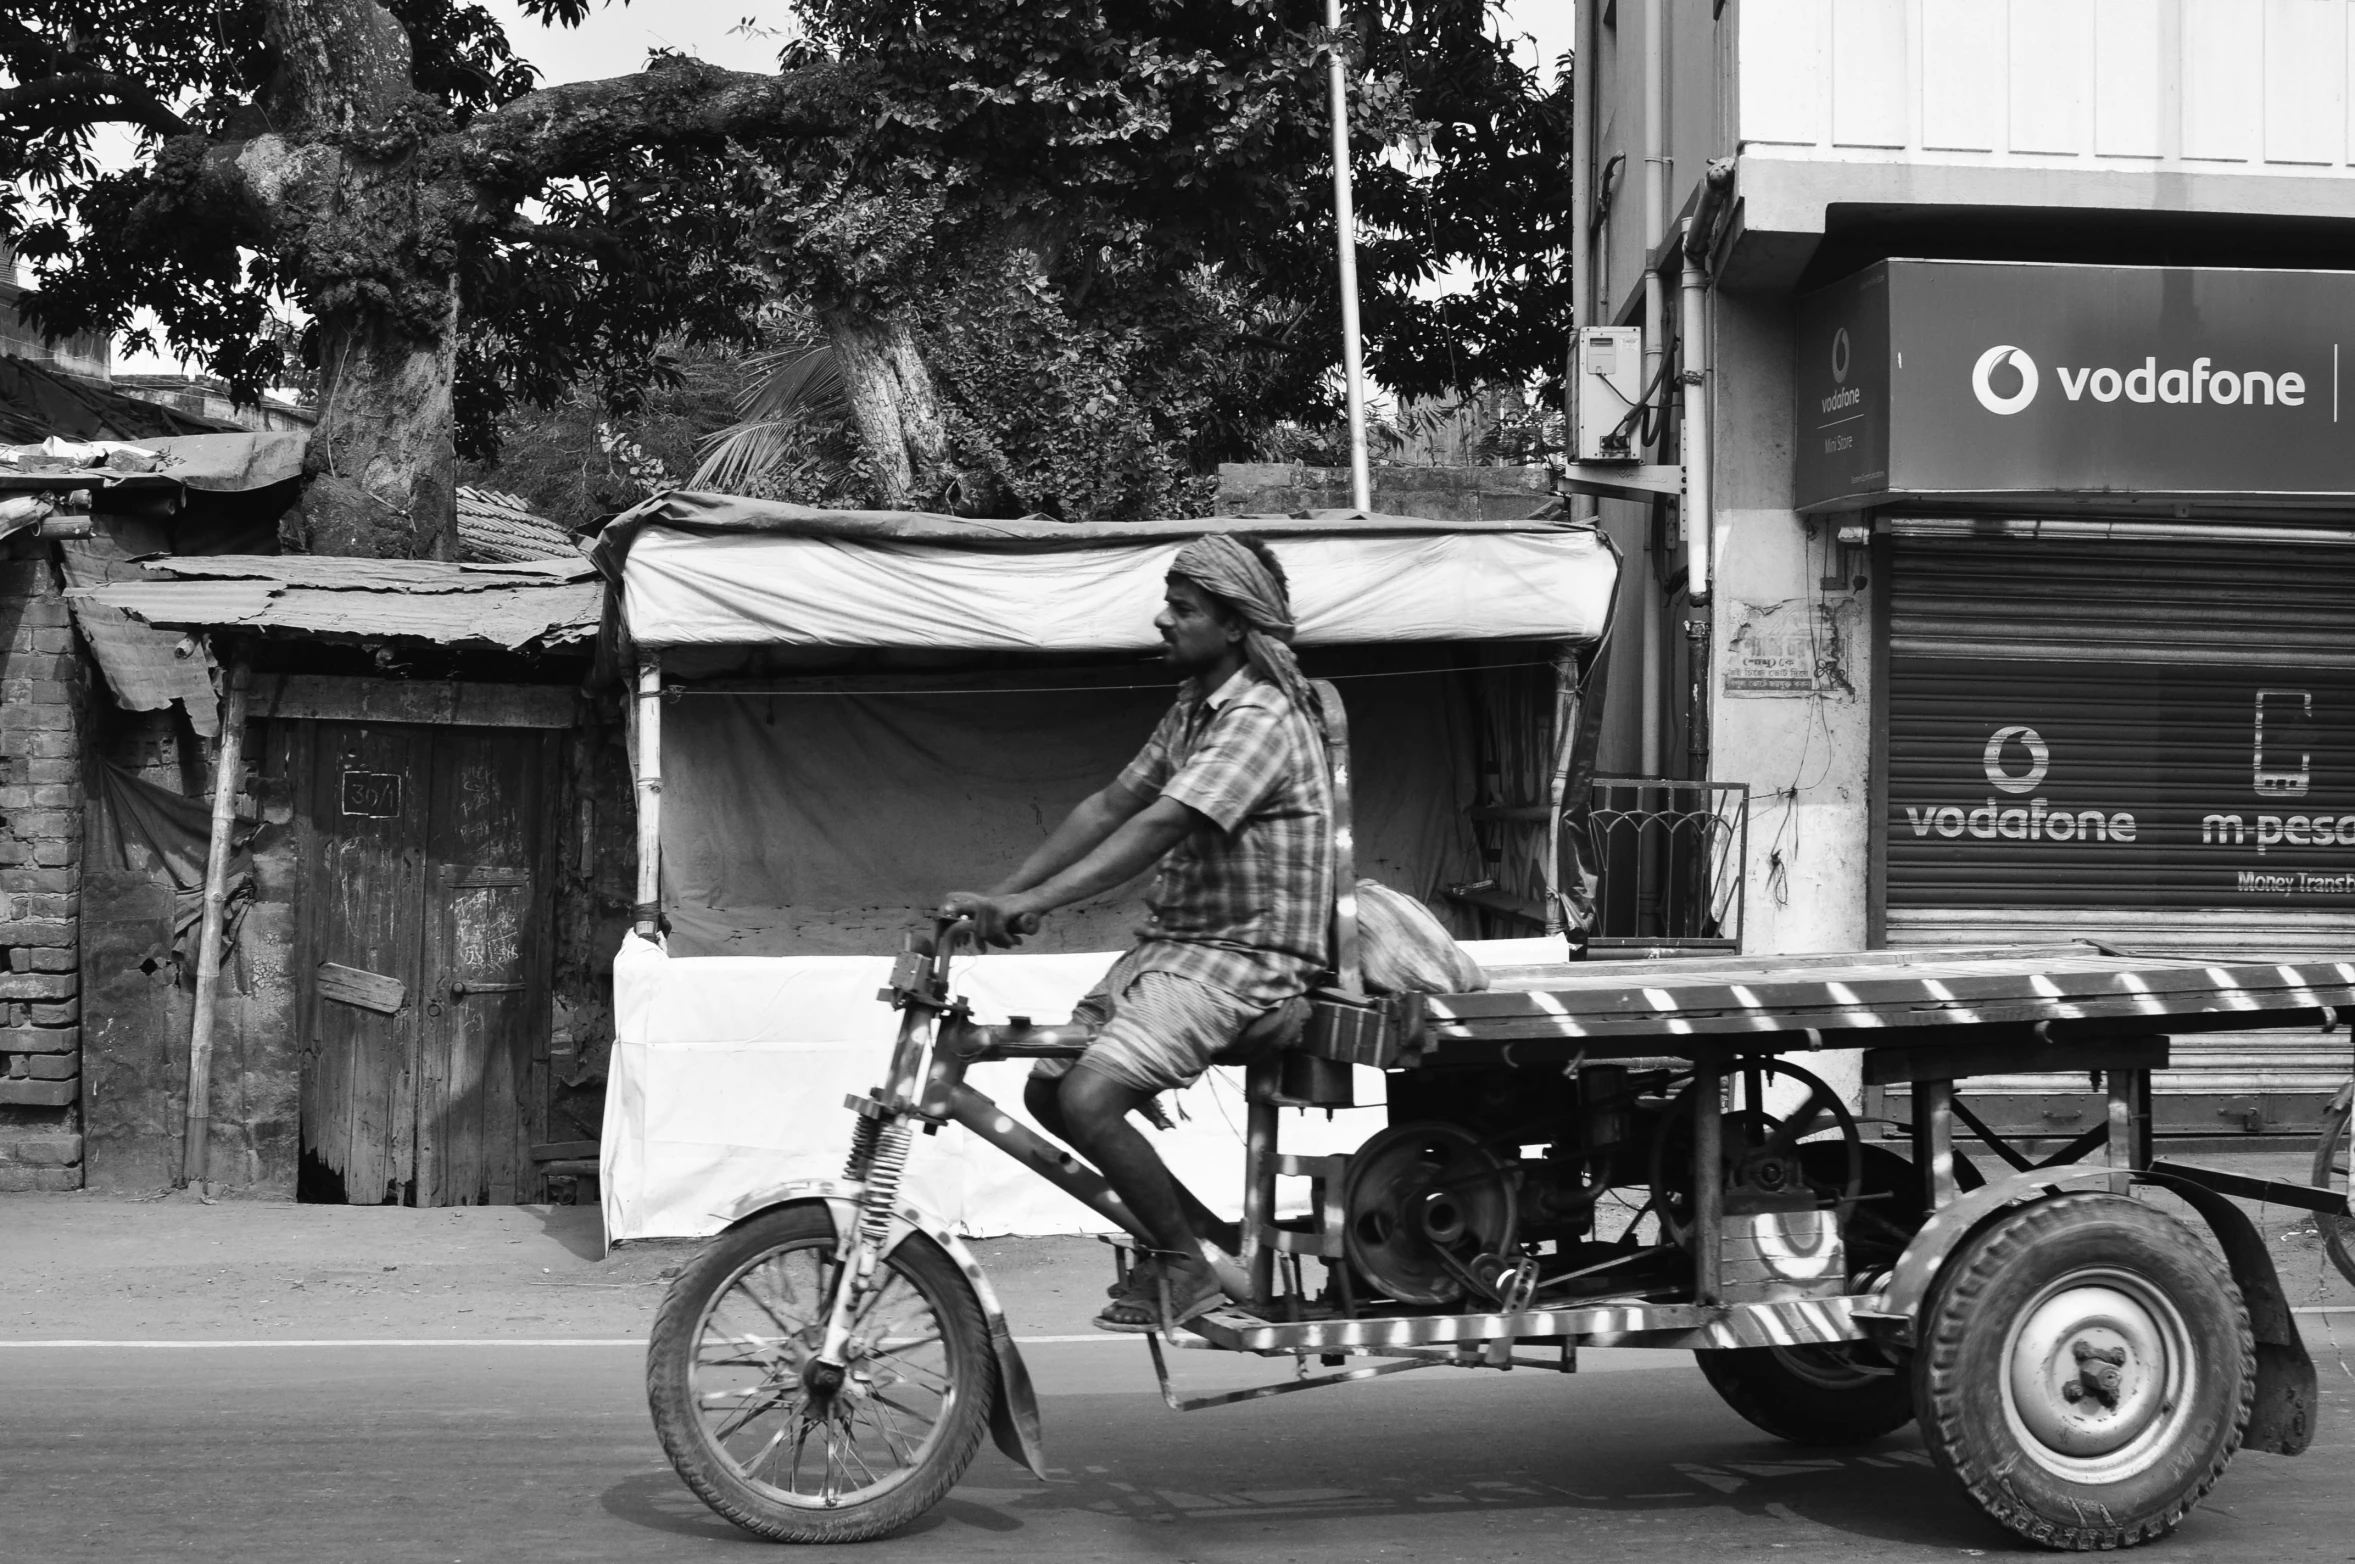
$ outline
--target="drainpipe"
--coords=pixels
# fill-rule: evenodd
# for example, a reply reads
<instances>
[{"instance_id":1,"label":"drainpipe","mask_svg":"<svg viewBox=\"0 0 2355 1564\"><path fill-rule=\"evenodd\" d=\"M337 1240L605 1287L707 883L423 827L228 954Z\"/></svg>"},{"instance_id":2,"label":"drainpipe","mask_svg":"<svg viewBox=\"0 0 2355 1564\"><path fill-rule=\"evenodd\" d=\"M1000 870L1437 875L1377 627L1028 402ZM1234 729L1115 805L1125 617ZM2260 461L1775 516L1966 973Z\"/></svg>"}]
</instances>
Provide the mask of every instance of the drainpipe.
<instances>
[{"instance_id":1,"label":"drainpipe","mask_svg":"<svg viewBox=\"0 0 2355 1564\"><path fill-rule=\"evenodd\" d=\"M1681 258L1679 324L1682 421L1679 443L1684 475L1684 527L1689 601L1695 611L1705 609L1710 601L1711 461L1707 375L1706 280L1701 249L1707 229L1698 222L1699 212L1684 224Z\"/></svg>"},{"instance_id":2,"label":"drainpipe","mask_svg":"<svg viewBox=\"0 0 2355 1564\"><path fill-rule=\"evenodd\" d=\"M220 968L220 945L225 916L227 870L235 821L235 802L243 771L242 755L250 678L250 649L242 642L233 651L217 746L193 1007L181 1185L205 1192L209 1177L210 1083Z\"/></svg>"},{"instance_id":3,"label":"drainpipe","mask_svg":"<svg viewBox=\"0 0 2355 1564\"><path fill-rule=\"evenodd\" d=\"M1656 263L1665 233L1666 167L1663 128L1665 25L1663 0L1644 0L1642 56L1643 252L1644 344L1642 382L1647 392L1658 380L1666 348L1665 287ZM1642 656L1641 771L1646 777L1663 774L1664 621L1656 567L1638 579L1642 595Z\"/></svg>"},{"instance_id":4,"label":"drainpipe","mask_svg":"<svg viewBox=\"0 0 2355 1564\"><path fill-rule=\"evenodd\" d=\"M1575 359L1575 329L1594 323L1591 305L1592 224L1595 199L1591 169L1592 151L1589 56L1587 39L1593 0L1574 0L1571 85L1573 114L1571 131L1572 277L1572 332L1570 352ZM1573 360L1567 373L1574 376L1576 367Z\"/></svg>"},{"instance_id":5,"label":"drainpipe","mask_svg":"<svg viewBox=\"0 0 2355 1564\"><path fill-rule=\"evenodd\" d=\"M1705 188L1694 217L1684 224L1679 304L1683 420L1679 438L1684 475L1684 539L1687 565L1689 666L1688 755L1694 777L1709 778L1710 750L1709 700L1713 683L1709 666L1712 528L1712 453L1708 397L1708 340L1703 246L1710 226L1701 220L1711 192Z\"/></svg>"}]
</instances>

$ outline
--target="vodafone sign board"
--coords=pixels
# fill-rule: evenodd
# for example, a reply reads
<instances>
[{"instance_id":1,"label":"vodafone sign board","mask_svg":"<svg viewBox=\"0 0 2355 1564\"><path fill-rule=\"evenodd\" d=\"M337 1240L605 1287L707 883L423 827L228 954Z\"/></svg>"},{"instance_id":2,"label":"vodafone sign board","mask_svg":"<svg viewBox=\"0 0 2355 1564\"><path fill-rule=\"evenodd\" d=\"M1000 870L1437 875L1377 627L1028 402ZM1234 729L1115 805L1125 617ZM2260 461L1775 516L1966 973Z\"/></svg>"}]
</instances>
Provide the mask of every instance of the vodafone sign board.
<instances>
[{"instance_id":1,"label":"vodafone sign board","mask_svg":"<svg viewBox=\"0 0 2355 1564\"><path fill-rule=\"evenodd\" d=\"M1800 301L1795 372L1798 505L1803 509L1845 509L1905 497L1995 498L2087 495L2355 497L2355 273L1887 260Z\"/></svg>"}]
</instances>

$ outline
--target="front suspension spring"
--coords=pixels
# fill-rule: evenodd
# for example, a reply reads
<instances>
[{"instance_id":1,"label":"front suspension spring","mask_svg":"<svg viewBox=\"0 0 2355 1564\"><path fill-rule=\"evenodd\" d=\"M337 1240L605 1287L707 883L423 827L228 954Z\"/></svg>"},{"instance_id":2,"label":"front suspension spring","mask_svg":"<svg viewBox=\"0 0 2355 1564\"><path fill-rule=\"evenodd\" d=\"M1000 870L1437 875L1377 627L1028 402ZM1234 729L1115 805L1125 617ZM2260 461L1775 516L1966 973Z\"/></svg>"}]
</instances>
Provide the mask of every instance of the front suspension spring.
<instances>
[{"instance_id":1,"label":"front suspension spring","mask_svg":"<svg viewBox=\"0 0 2355 1564\"><path fill-rule=\"evenodd\" d=\"M897 1205L897 1191L911 1147L913 1127L904 1117L881 1129L871 1157L862 1207L861 1240L873 1252L885 1242Z\"/></svg>"},{"instance_id":2,"label":"front suspension spring","mask_svg":"<svg viewBox=\"0 0 2355 1564\"><path fill-rule=\"evenodd\" d=\"M845 1164L844 1179L854 1183L863 1183L866 1179L878 1143L879 1125L877 1119L864 1115L858 1115L854 1129L851 1147Z\"/></svg>"}]
</instances>

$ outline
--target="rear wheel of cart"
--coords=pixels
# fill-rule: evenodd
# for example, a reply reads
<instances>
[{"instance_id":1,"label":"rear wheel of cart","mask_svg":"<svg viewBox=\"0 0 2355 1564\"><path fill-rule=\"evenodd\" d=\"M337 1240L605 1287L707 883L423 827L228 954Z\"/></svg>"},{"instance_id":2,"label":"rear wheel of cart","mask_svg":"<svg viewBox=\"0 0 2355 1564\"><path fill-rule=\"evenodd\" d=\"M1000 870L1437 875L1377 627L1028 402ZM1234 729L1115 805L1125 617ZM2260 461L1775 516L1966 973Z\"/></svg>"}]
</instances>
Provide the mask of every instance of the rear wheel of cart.
<instances>
[{"instance_id":1,"label":"rear wheel of cart","mask_svg":"<svg viewBox=\"0 0 2355 1564\"><path fill-rule=\"evenodd\" d=\"M2311 1183L2346 1198L2355 1187L2349 1164L2355 1160L2355 1136L2350 1133L2350 1121L2355 1113L2350 1091L2343 1091L2323 1119L2312 1166ZM2344 1277L2355 1283L2355 1218L2318 1213L2317 1224L2332 1262Z\"/></svg>"},{"instance_id":2,"label":"rear wheel of cart","mask_svg":"<svg viewBox=\"0 0 2355 1564\"><path fill-rule=\"evenodd\" d=\"M1917 1324L1915 1400L1928 1450L1990 1517L2031 1542L2069 1549L2111 1548L2154 1539L2171 1531L2217 1480L2240 1443L2255 1383L2254 1338L2239 1294L2201 1237L2166 1215L2118 1195L2071 1193L1999 1216L1950 1258Z\"/></svg>"},{"instance_id":3,"label":"rear wheel of cart","mask_svg":"<svg viewBox=\"0 0 2355 1564\"><path fill-rule=\"evenodd\" d=\"M892 1532L931 1509L962 1476L988 1423L998 1380L983 1318L972 1288L946 1253L922 1234L910 1236L883 1259L854 1321L849 1363L837 1371L815 1361L841 1274L834 1221L825 1204L812 1202L767 1212L713 1239L673 1282L658 1313L649 1346L648 1395L659 1439L683 1480L716 1511L747 1531L771 1540L802 1543L859 1542Z\"/></svg>"},{"instance_id":4,"label":"rear wheel of cart","mask_svg":"<svg viewBox=\"0 0 2355 1564\"><path fill-rule=\"evenodd\" d=\"M1914 1418L1913 1391L1907 1375L1889 1364L1869 1343L1776 1347L1697 1351L1696 1359L1705 1378L1732 1410L1763 1431L1793 1443L1815 1446L1848 1446L1869 1442L1901 1428Z\"/></svg>"}]
</instances>

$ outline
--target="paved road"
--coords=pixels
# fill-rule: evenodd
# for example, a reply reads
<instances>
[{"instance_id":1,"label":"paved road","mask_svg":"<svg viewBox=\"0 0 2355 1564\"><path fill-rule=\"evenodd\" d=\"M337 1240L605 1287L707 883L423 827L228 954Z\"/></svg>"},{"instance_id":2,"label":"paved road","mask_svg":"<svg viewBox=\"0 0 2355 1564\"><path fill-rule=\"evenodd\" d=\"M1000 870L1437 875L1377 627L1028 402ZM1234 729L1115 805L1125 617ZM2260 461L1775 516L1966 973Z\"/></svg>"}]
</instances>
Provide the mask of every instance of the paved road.
<instances>
[{"instance_id":1,"label":"paved road","mask_svg":"<svg viewBox=\"0 0 2355 1564\"><path fill-rule=\"evenodd\" d=\"M1723 1410L1685 1359L1591 1352L1579 1377L1441 1371L1180 1417L1161 1408L1137 1344L1034 1345L1055 1480L1038 1486L986 1446L962 1489L907 1535L861 1548L794 1554L896 1563L953 1559L1133 1559L1173 1564L1219 1561L1674 1560L1756 1557L1928 1560L2020 1551L1968 1509L1908 1433L1861 1451L1828 1455L1775 1444ZM519 1564L778 1557L707 1513L664 1466L639 1395L639 1356L628 1348L505 1345L462 1347L0 1348L0 1555L14 1564L191 1559L257 1564ZM2290 1561L2355 1559L2355 1375L2325 1352L2325 1431L2304 1459L2241 1456L2212 1501L2153 1559ZM1207 1387L1252 1366L1187 1354L1185 1377Z\"/></svg>"}]
</instances>

